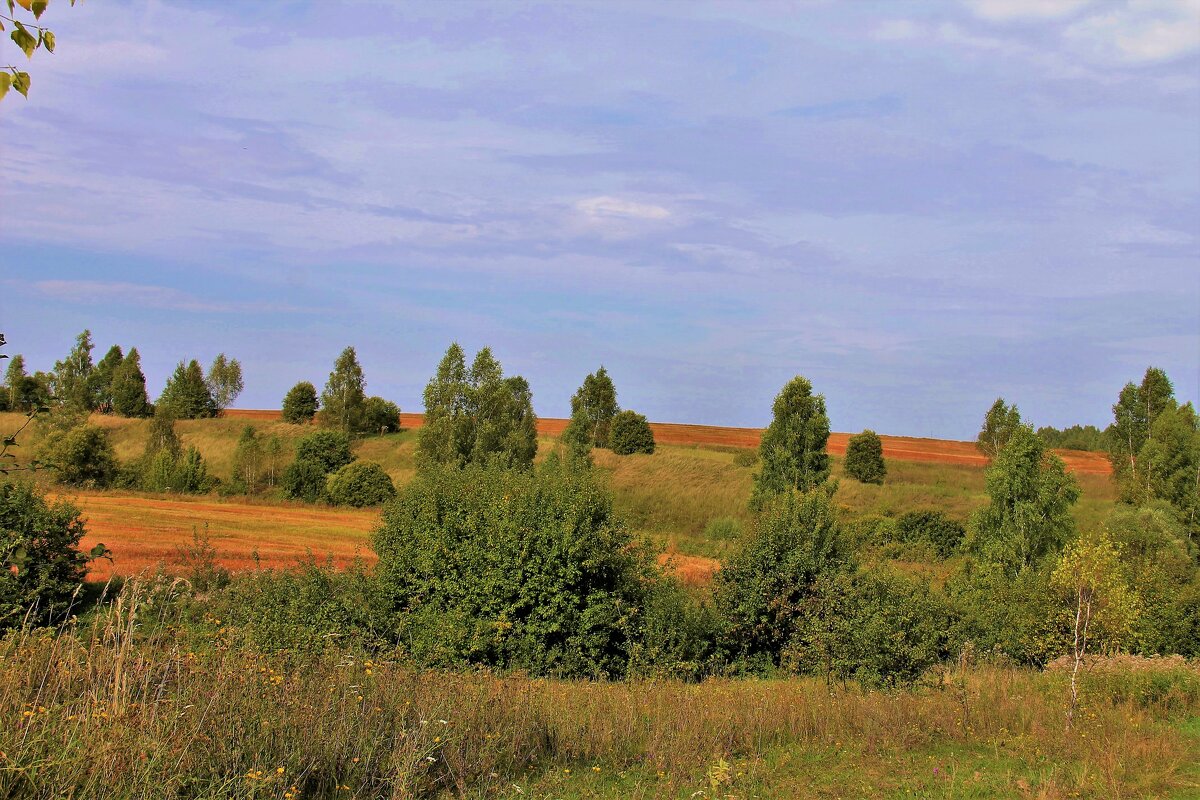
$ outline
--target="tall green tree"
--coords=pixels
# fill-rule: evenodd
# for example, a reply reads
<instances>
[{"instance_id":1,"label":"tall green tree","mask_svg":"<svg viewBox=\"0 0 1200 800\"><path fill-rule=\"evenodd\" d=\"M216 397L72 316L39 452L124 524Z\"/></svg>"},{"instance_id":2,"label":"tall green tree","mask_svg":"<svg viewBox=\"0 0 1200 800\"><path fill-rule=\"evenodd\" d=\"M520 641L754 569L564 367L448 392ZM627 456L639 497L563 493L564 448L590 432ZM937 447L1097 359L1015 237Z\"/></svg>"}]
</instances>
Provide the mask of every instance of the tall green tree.
<instances>
[{"instance_id":1,"label":"tall green tree","mask_svg":"<svg viewBox=\"0 0 1200 800\"><path fill-rule=\"evenodd\" d=\"M1194 535L1200 522L1200 418L1190 402L1174 408L1167 408L1158 413L1151 427L1149 436L1137 457L1145 477L1148 497L1166 501L1178 511L1190 534Z\"/></svg>"},{"instance_id":2,"label":"tall green tree","mask_svg":"<svg viewBox=\"0 0 1200 800\"><path fill-rule=\"evenodd\" d=\"M182 361L178 364L158 401L158 405L173 417L180 419L190 419L214 417L219 412L199 363L193 359L186 366Z\"/></svg>"},{"instance_id":3,"label":"tall green tree","mask_svg":"<svg viewBox=\"0 0 1200 800\"><path fill-rule=\"evenodd\" d=\"M798 375L785 385L773 403L773 421L763 434L759 450L762 467L755 477L751 505L761 508L769 498L791 489L807 491L825 482L830 475L830 463L826 449L830 428L823 395L813 395L811 382Z\"/></svg>"},{"instance_id":4,"label":"tall green tree","mask_svg":"<svg viewBox=\"0 0 1200 800\"><path fill-rule=\"evenodd\" d=\"M330 374L321 396L322 409L318 416L318 422L325 427L335 428L349 435L360 432L362 427L365 403L365 378L353 347L346 347L335 361L334 368Z\"/></svg>"},{"instance_id":5,"label":"tall green tree","mask_svg":"<svg viewBox=\"0 0 1200 800\"><path fill-rule=\"evenodd\" d=\"M10 359L5 376L5 386L9 396L9 409L21 411L26 410L21 390L27 377L23 355L16 354Z\"/></svg>"},{"instance_id":6,"label":"tall green tree","mask_svg":"<svg viewBox=\"0 0 1200 800\"><path fill-rule=\"evenodd\" d=\"M80 410L90 411L96 409L96 400L92 375L95 369L92 359L93 346L90 330L85 330L76 337L75 345L63 360L56 362L54 370L54 393L57 400L64 404Z\"/></svg>"},{"instance_id":7,"label":"tall green tree","mask_svg":"<svg viewBox=\"0 0 1200 800\"><path fill-rule=\"evenodd\" d=\"M1010 575L1038 564L1045 556L1057 553L1075 531L1071 510L1081 491L1061 459L1049 452L1030 426L1018 425L986 471L986 487L991 503L975 515L972 521L971 550L984 559L1002 566Z\"/></svg>"},{"instance_id":8,"label":"tall green tree","mask_svg":"<svg viewBox=\"0 0 1200 800\"><path fill-rule=\"evenodd\" d=\"M146 389L146 380L141 368L140 355L136 347L131 349L113 373L110 390L113 411L121 416L130 417L145 417L150 415L152 411Z\"/></svg>"},{"instance_id":9,"label":"tall green tree","mask_svg":"<svg viewBox=\"0 0 1200 800\"><path fill-rule=\"evenodd\" d=\"M1019 411L1016 405L1007 405L1003 398L997 398L986 414L981 430L977 437L977 448L990 458L994 458L998 452L1002 449L1022 422Z\"/></svg>"},{"instance_id":10,"label":"tall green tree","mask_svg":"<svg viewBox=\"0 0 1200 800\"><path fill-rule=\"evenodd\" d=\"M112 384L116 371L124 361L124 354L122 348L118 345L113 345L97 365L92 375L92 389L96 402L97 409L109 414L113 409Z\"/></svg>"},{"instance_id":11,"label":"tall green tree","mask_svg":"<svg viewBox=\"0 0 1200 800\"><path fill-rule=\"evenodd\" d=\"M211 395L218 410L223 411L231 406L244 388L242 369L240 363L237 359L228 359L224 353L220 353L214 360L210 367L206 380Z\"/></svg>"},{"instance_id":12,"label":"tall green tree","mask_svg":"<svg viewBox=\"0 0 1200 800\"><path fill-rule=\"evenodd\" d=\"M1151 366L1146 370L1141 384L1127 383L1120 392L1117 403L1113 405L1114 422L1107 431L1110 448L1109 456L1113 467L1113 477L1120 488L1123 500L1137 502L1146 498L1149 489L1145 471L1139 468L1138 457L1149 437L1152 426L1161 413L1176 406L1172 384L1163 370Z\"/></svg>"},{"instance_id":13,"label":"tall green tree","mask_svg":"<svg viewBox=\"0 0 1200 800\"><path fill-rule=\"evenodd\" d=\"M320 407L316 390L312 383L302 380L290 389L283 400L282 409L282 419L286 422L293 424L306 424L312 421Z\"/></svg>"},{"instance_id":14,"label":"tall green tree","mask_svg":"<svg viewBox=\"0 0 1200 800\"><path fill-rule=\"evenodd\" d=\"M620 410L614 385L605 367L601 366L596 372L588 375L571 399L571 424L584 425L584 435L590 438L594 447L608 447L609 434L614 417Z\"/></svg>"},{"instance_id":15,"label":"tall green tree","mask_svg":"<svg viewBox=\"0 0 1200 800\"><path fill-rule=\"evenodd\" d=\"M470 368L466 369L463 349L455 342L447 351L425 391L425 424L419 432L418 455L424 465L482 463L497 459L509 466L526 467L531 465L537 449L536 418L532 408L531 393L527 380L519 376L505 378L500 364L487 346L478 352Z\"/></svg>"}]
</instances>

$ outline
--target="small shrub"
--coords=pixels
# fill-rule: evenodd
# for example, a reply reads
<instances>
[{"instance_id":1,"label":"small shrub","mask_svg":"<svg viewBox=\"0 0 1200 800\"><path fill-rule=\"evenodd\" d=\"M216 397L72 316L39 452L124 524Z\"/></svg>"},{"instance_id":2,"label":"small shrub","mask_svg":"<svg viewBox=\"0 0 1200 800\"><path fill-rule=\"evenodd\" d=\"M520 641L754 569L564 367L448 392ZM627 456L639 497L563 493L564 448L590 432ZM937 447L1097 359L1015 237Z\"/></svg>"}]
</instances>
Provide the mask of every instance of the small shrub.
<instances>
[{"instance_id":1,"label":"small shrub","mask_svg":"<svg viewBox=\"0 0 1200 800\"><path fill-rule=\"evenodd\" d=\"M304 381L296 384L285 396L282 407L282 419L286 422L294 424L309 424L315 416L319 407L319 403L315 386L311 382Z\"/></svg>"},{"instance_id":2,"label":"small shrub","mask_svg":"<svg viewBox=\"0 0 1200 800\"><path fill-rule=\"evenodd\" d=\"M231 576L229 571L218 563L218 551L211 543L208 536L206 524L204 533L200 533L194 527L191 545L177 547L179 563L185 568L185 574L194 592L203 593L222 588L229 584Z\"/></svg>"},{"instance_id":3,"label":"small shrub","mask_svg":"<svg viewBox=\"0 0 1200 800\"><path fill-rule=\"evenodd\" d=\"M698 601L674 579L664 578L656 583L646 597L641 633L631 650L630 672L635 675L688 680L697 680L706 676L713 667L715 652L714 645L719 626L717 617L711 607Z\"/></svg>"},{"instance_id":4,"label":"small shrub","mask_svg":"<svg viewBox=\"0 0 1200 800\"><path fill-rule=\"evenodd\" d=\"M742 530L741 521L731 517L722 517L711 520L707 524L703 534L705 539L713 541L734 541L740 537Z\"/></svg>"},{"instance_id":5,"label":"small shrub","mask_svg":"<svg viewBox=\"0 0 1200 800\"><path fill-rule=\"evenodd\" d=\"M653 434L646 417L629 410L624 410L616 414L612 421L609 434L609 445L612 451L619 455L628 455L637 453L652 454L655 450L655 442Z\"/></svg>"},{"instance_id":6,"label":"small shrub","mask_svg":"<svg viewBox=\"0 0 1200 800\"><path fill-rule=\"evenodd\" d=\"M322 464L314 460L297 458L284 470L281 480L281 486L286 497L311 502L317 502L323 498L326 485L327 474Z\"/></svg>"},{"instance_id":7,"label":"small shrub","mask_svg":"<svg viewBox=\"0 0 1200 800\"><path fill-rule=\"evenodd\" d=\"M363 432L372 435L383 434L400 430L400 409L398 405L381 397L373 396L367 398L364 404L362 419Z\"/></svg>"},{"instance_id":8,"label":"small shrub","mask_svg":"<svg viewBox=\"0 0 1200 800\"><path fill-rule=\"evenodd\" d=\"M882 444L880 438L874 431L865 430L861 433L850 437L845 454L843 469L846 475L863 483L882 484L887 472L882 452Z\"/></svg>"},{"instance_id":9,"label":"small shrub","mask_svg":"<svg viewBox=\"0 0 1200 800\"><path fill-rule=\"evenodd\" d=\"M752 467L758 464L759 460L758 450L754 449L743 449L735 454L733 460L734 465L740 467Z\"/></svg>"},{"instance_id":10,"label":"small shrub","mask_svg":"<svg viewBox=\"0 0 1200 800\"><path fill-rule=\"evenodd\" d=\"M66 614L83 583L89 558L105 556L107 552L102 544L85 555L77 546L85 532L84 522L78 509L64 500L50 504L32 485L4 483L0 485L0 629L21 624L27 613L35 623L51 623Z\"/></svg>"},{"instance_id":11,"label":"small shrub","mask_svg":"<svg viewBox=\"0 0 1200 800\"><path fill-rule=\"evenodd\" d=\"M327 474L337 470L354 460L348 436L344 433L332 430L322 430L309 434L298 441L296 448L296 460L314 462Z\"/></svg>"},{"instance_id":12,"label":"small shrub","mask_svg":"<svg viewBox=\"0 0 1200 800\"><path fill-rule=\"evenodd\" d=\"M82 425L63 434L47 447L46 456L56 469L55 474L58 482L70 486L90 488L100 488L110 486L117 477L118 466L114 450L104 429L90 425Z\"/></svg>"},{"instance_id":13,"label":"small shrub","mask_svg":"<svg viewBox=\"0 0 1200 800\"><path fill-rule=\"evenodd\" d=\"M328 477L326 488L326 496L332 504L359 507L379 505L393 498L396 493L395 487L387 473L379 464L373 462L357 461L343 467Z\"/></svg>"},{"instance_id":14,"label":"small shrub","mask_svg":"<svg viewBox=\"0 0 1200 800\"><path fill-rule=\"evenodd\" d=\"M947 558L957 550L966 536L965 527L959 522L938 511L927 510L907 512L897 519L895 526L895 536L900 541L912 543L923 542L930 544L940 558Z\"/></svg>"}]
</instances>

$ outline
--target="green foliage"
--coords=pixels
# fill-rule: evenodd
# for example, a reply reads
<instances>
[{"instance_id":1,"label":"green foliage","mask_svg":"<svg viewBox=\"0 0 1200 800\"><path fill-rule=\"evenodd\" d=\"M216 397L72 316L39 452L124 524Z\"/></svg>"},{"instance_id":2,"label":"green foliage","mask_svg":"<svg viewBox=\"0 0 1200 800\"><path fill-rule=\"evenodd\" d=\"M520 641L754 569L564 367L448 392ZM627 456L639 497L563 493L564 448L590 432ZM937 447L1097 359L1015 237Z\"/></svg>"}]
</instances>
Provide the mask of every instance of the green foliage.
<instances>
[{"instance_id":1,"label":"green foliage","mask_svg":"<svg viewBox=\"0 0 1200 800\"><path fill-rule=\"evenodd\" d=\"M1140 502L1147 497L1148 484L1138 458L1149 438L1154 423L1161 413L1176 406L1172 384L1161 369L1150 367L1146 372L1140 385L1129 383L1121 390L1117 403L1113 405L1114 424L1106 431L1110 448L1109 455L1113 468L1113 476L1121 490L1122 498L1130 502Z\"/></svg>"},{"instance_id":2,"label":"green foliage","mask_svg":"<svg viewBox=\"0 0 1200 800\"><path fill-rule=\"evenodd\" d=\"M981 430L977 437L977 448L990 458L994 458L1004 447L1022 423L1018 408L1015 404L1010 406L1006 404L1003 398L997 398L986 414Z\"/></svg>"},{"instance_id":3,"label":"green foliage","mask_svg":"<svg viewBox=\"0 0 1200 800\"><path fill-rule=\"evenodd\" d=\"M90 330L85 330L76 337L75 345L64 359L55 363L53 388L55 400L76 410L91 411L97 407L94 382L92 376L94 369L92 358L93 345Z\"/></svg>"},{"instance_id":4,"label":"green foliage","mask_svg":"<svg viewBox=\"0 0 1200 800\"><path fill-rule=\"evenodd\" d=\"M953 554L962 543L966 535L966 530L962 524L939 511L927 510L906 512L897 519L894 527L896 539L903 542L925 542L931 545L939 557L946 558Z\"/></svg>"},{"instance_id":5,"label":"green foliage","mask_svg":"<svg viewBox=\"0 0 1200 800\"><path fill-rule=\"evenodd\" d=\"M296 447L296 460L310 461L316 464L327 474L333 472L355 460L350 448L350 442L347 435L338 431L320 430L307 435L298 441Z\"/></svg>"},{"instance_id":6,"label":"green foliage","mask_svg":"<svg viewBox=\"0 0 1200 800\"><path fill-rule=\"evenodd\" d=\"M214 360L211 365L206 379L206 383L215 406L218 412L228 409L240 394L244 387L243 377L240 362L236 359L228 359L224 353L220 353Z\"/></svg>"},{"instance_id":7,"label":"green foliage","mask_svg":"<svg viewBox=\"0 0 1200 800\"><path fill-rule=\"evenodd\" d=\"M841 540L831 495L822 488L803 494L791 490L777 497L765 508L752 534L716 575L715 602L724 621L723 644L729 656L754 667L780 666L782 654L791 645L813 609L817 580L824 575L849 569L849 557Z\"/></svg>"},{"instance_id":8,"label":"green foliage","mask_svg":"<svg viewBox=\"0 0 1200 800\"><path fill-rule=\"evenodd\" d=\"M216 417L219 411L199 363L193 359L186 365L180 361L158 401L157 406L176 419L188 419Z\"/></svg>"},{"instance_id":9,"label":"green foliage","mask_svg":"<svg viewBox=\"0 0 1200 800\"><path fill-rule=\"evenodd\" d=\"M784 387L773 402L773 420L763 434L759 450L762 467L755 475L751 505L760 509L774 496L792 489L807 491L824 483L830 474L830 461L825 450L830 432L824 397L812 394L812 385L807 379L797 376Z\"/></svg>"},{"instance_id":10,"label":"green foliage","mask_svg":"<svg viewBox=\"0 0 1200 800\"><path fill-rule=\"evenodd\" d=\"M571 399L572 422L581 426L580 435L590 441L592 447L609 447L610 427L619 409L615 387L604 366L600 366L596 373L589 374Z\"/></svg>"},{"instance_id":11,"label":"green foliage","mask_svg":"<svg viewBox=\"0 0 1200 800\"><path fill-rule=\"evenodd\" d=\"M146 389L146 379L141 369L140 356L136 348L132 348L118 367L114 369L110 385L112 409L117 414L127 417L149 417L153 411L149 401Z\"/></svg>"},{"instance_id":12,"label":"green foliage","mask_svg":"<svg viewBox=\"0 0 1200 800\"><path fill-rule=\"evenodd\" d=\"M286 497L311 502L317 502L323 499L326 485L327 473L322 464L312 460L296 458L284 471L281 478L281 486Z\"/></svg>"},{"instance_id":13,"label":"green foliage","mask_svg":"<svg viewBox=\"0 0 1200 800\"><path fill-rule=\"evenodd\" d=\"M1046 446L1050 448L1098 452L1103 452L1109 450L1109 442L1105 432L1092 425L1081 426L1075 425L1061 430L1048 426L1038 428L1036 433Z\"/></svg>"},{"instance_id":14,"label":"green foliage","mask_svg":"<svg viewBox=\"0 0 1200 800\"><path fill-rule=\"evenodd\" d=\"M217 487L218 479L208 474L207 467L197 447L188 447L185 451L174 429L174 420L166 411L161 411L152 419L143 455L136 464L130 465L125 481L145 491L156 492L175 492L197 494L208 492Z\"/></svg>"},{"instance_id":15,"label":"green foliage","mask_svg":"<svg viewBox=\"0 0 1200 800\"><path fill-rule=\"evenodd\" d=\"M327 478L326 496L331 504L357 507L376 506L388 501L396 495L395 487L385 470L377 462L357 461L342 467Z\"/></svg>"},{"instance_id":16,"label":"green foliage","mask_svg":"<svg viewBox=\"0 0 1200 800\"><path fill-rule=\"evenodd\" d=\"M573 415L560 438L561 444L565 447L567 462L574 465L584 465L590 468L593 464L591 453L593 446L593 440L589 433L588 423L581 413Z\"/></svg>"},{"instance_id":17,"label":"green foliage","mask_svg":"<svg viewBox=\"0 0 1200 800\"><path fill-rule=\"evenodd\" d=\"M120 345L113 345L97 365L91 376L93 394L98 410L108 413L113 410L113 403L112 384L116 371L124 361L124 354Z\"/></svg>"},{"instance_id":18,"label":"green foliage","mask_svg":"<svg viewBox=\"0 0 1200 800\"><path fill-rule=\"evenodd\" d=\"M874 484L882 484L887 472L882 450L882 443L879 436L873 430L866 430L849 438L843 465L843 469L846 475L863 483Z\"/></svg>"},{"instance_id":19,"label":"green foliage","mask_svg":"<svg viewBox=\"0 0 1200 800\"><path fill-rule=\"evenodd\" d=\"M343 648L348 640L366 645L378 643L374 628L384 613L376 606L374 584L360 563L347 570L336 569L332 564L321 564L308 558L292 569L275 571L269 570L239 575L228 588L212 597L205 605L205 611L222 620L234 642L267 652L314 653Z\"/></svg>"},{"instance_id":20,"label":"green foliage","mask_svg":"<svg viewBox=\"0 0 1200 800\"><path fill-rule=\"evenodd\" d=\"M452 343L424 391L425 423L418 433L418 459L423 466L480 464L496 461L511 467L527 468L531 466L537 449L536 417L533 412L529 385L523 377L503 378L501 366L486 347L478 352L470 369L465 367L465 355L458 343Z\"/></svg>"},{"instance_id":21,"label":"green foliage","mask_svg":"<svg viewBox=\"0 0 1200 800\"><path fill-rule=\"evenodd\" d=\"M1061 600L1074 619L1070 631L1074 653L1078 659L1091 650L1109 650L1122 644L1132 629L1140 608L1140 600L1124 578L1118 549L1105 531L1088 532L1067 546L1051 576L1050 586L1059 592Z\"/></svg>"},{"instance_id":22,"label":"green foliage","mask_svg":"<svg viewBox=\"0 0 1200 800\"><path fill-rule=\"evenodd\" d=\"M102 488L111 485L116 478L118 466L114 450L105 429L81 423L61 432L57 431L48 436L43 448L44 460L53 465L56 480L65 485L83 488Z\"/></svg>"},{"instance_id":23,"label":"green foliage","mask_svg":"<svg viewBox=\"0 0 1200 800\"><path fill-rule=\"evenodd\" d=\"M1200 656L1200 571L1196 564L1196 548L1192 545L1175 509L1160 500L1140 507L1120 506L1105 521L1105 527L1120 555L1123 576L1129 586L1136 587L1139 597L1141 612L1134 621L1128 644L1133 651L1146 655L1178 653L1190 657Z\"/></svg>"},{"instance_id":24,"label":"green foliage","mask_svg":"<svg viewBox=\"0 0 1200 800\"><path fill-rule=\"evenodd\" d=\"M373 396L367 398L364 405L362 431L371 434L381 434L399 431L401 426L400 417L401 412L398 405L381 397Z\"/></svg>"},{"instance_id":25,"label":"green foliage","mask_svg":"<svg viewBox=\"0 0 1200 800\"><path fill-rule=\"evenodd\" d=\"M1022 570L1014 575L998 564L971 558L965 562L964 569L948 581L947 590L959 616L951 637L952 641L971 641L981 652L1005 655L1019 663L1041 667L1064 652L1067 645L1064 633L1069 623L1062 607L1049 585L1050 564Z\"/></svg>"},{"instance_id":26,"label":"green foliage","mask_svg":"<svg viewBox=\"0 0 1200 800\"><path fill-rule=\"evenodd\" d=\"M68 612L83 583L89 558L104 556L107 551L99 544L89 555L79 551L79 541L86 531L79 510L65 500L51 504L30 484L0 483L0 629L21 624L27 616L36 624L54 623Z\"/></svg>"},{"instance_id":27,"label":"green foliage","mask_svg":"<svg viewBox=\"0 0 1200 800\"><path fill-rule=\"evenodd\" d=\"M948 601L925 584L889 571L878 570L861 573L831 572L819 576L798 628L787 645L781 661L789 671L822 674L845 681L853 679L867 686L896 686L911 683L950 654L949 634L953 614Z\"/></svg>"},{"instance_id":28,"label":"green foliage","mask_svg":"<svg viewBox=\"0 0 1200 800\"><path fill-rule=\"evenodd\" d=\"M1017 426L986 471L986 484L991 503L972 518L971 551L987 560L1000 564L1012 574L1038 563L1046 556L1055 554L1075 531L1070 509L1078 499L1080 491L1075 479L1067 472L1061 459L1049 453L1030 427L1022 424Z\"/></svg>"},{"instance_id":29,"label":"green foliage","mask_svg":"<svg viewBox=\"0 0 1200 800\"><path fill-rule=\"evenodd\" d=\"M50 53L54 52L56 45L56 35L48 28L38 24L48 5L48 0L10 0L7 4L9 16L2 17L14 27L8 37L19 50L30 60L39 47ZM0 68L0 78L0 101L4 98L10 88L27 98L31 83L31 78L28 72L18 70L16 66L8 64ZM16 16L18 5L33 16L33 21L26 19L22 20ZM5 25L0 21L0 31L4 31ZM74 5L76 0L71 0L70 5Z\"/></svg>"},{"instance_id":30,"label":"green foliage","mask_svg":"<svg viewBox=\"0 0 1200 800\"><path fill-rule=\"evenodd\" d=\"M715 647L720 622L711 605L700 602L674 579L665 578L654 583L645 597L640 634L632 644L629 671L632 675L693 681L703 678L713 670L716 656Z\"/></svg>"},{"instance_id":31,"label":"green foliage","mask_svg":"<svg viewBox=\"0 0 1200 800\"><path fill-rule=\"evenodd\" d=\"M374 537L381 591L393 613L394 634L418 663L442 666L476 664L525 670L534 675L617 677L625 675L641 623L640 610L657 572L650 554L636 546L627 528L613 516L611 497L596 484L590 472L566 469L553 460L538 470L508 470L496 465L423 469L386 509Z\"/></svg>"},{"instance_id":32,"label":"green foliage","mask_svg":"<svg viewBox=\"0 0 1200 800\"><path fill-rule=\"evenodd\" d=\"M315 416L319 408L319 403L316 390L312 383L305 381L301 381L291 388L283 400L282 411L282 419L286 422L293 424L309 424Z\"/></svg>"},{"instance_id":33,"label":"green foliage","mask_svg":"<svg viewBox=\"0 0 1200 800\"><path fill-rule=\"evenodd\" d=\"M324 427L338 429L349 436L363 430L363 416L365 408L365 378L353 347L346 347L337 358L321 396L321 409L318 416L318 423Z\"/></svg>"},{"instance_id":34,"label":"green foliage","mask_svg":"<svg viewBox=\"0 0 1200 800\"><path fill-rule=\"evenodd\" d=\"M618 455L643 454L652 454L655 449L655 438L646 417L629 410L623 410L616 414L612 420L609 440L612 451Z\"/></svg>"},{"instance_id":35,"label":"green foliage","mask_svg":"<svg viewBox=\"0 0 1200 800\"><path fill-rule=\"evenodd\" d=\"M1146 496L1165 501L1175 508L1191 533L1200 530L1200 420L1190 402L1176 407L1162 409L1151 426L1149 437L1139 453L1138 460L1146 482Z\"/></svg>"},{"instance_id":36,"label":"green foliage","mask_svg":"<svg viewBox=\"0 0 1200 800\"><path fill-rule=\"evenodd\" d=\"M704 538L711 541L722 542L732 542L738 540L742 533L742 525L738 519L731 517L721 517L709 521L704 530Z\"/></svg>"},{"instance_id":37,"label":"green foliage","mask_svg":"<svg viewBox=\"0 0 1200 800\"><path fill-rule=\"evenodd\" d=\"M263 444L254 426L247 425L239 437L234 455L233 482L236 488L243 493L253 493L262 488L262 480Z\"/></svg>"}]
</instances>

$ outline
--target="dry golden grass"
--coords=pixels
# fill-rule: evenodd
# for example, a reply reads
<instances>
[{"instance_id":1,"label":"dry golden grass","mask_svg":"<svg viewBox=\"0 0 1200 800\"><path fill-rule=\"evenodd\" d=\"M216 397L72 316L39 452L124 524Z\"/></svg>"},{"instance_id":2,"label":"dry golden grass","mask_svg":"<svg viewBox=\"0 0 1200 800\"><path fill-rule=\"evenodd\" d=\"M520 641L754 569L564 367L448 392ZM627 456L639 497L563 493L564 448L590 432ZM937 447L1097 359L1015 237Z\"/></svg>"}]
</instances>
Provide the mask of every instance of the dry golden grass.
<instances>
[{"instance_id":1,"label":"dry golden grass","mask_svg":"<svg viewBox=\"0 0 1200 800\"><path fill-rule=\"evenodd\" d=\"M984 667L948 673L911 692L875 693L832 687L817 679L715 680L692 686L672 681L576 682L423 671L341 650L324 656L264 655L228 647L222 621L209 619L198 629L177 630L167 587L148 588L135 581L118 602L77 633L54 636L17 632L0 642L0 797L133 797L329 798L518 796L547 797L962 797L1113 798L1193 796L1197 739L1172 723L1200 710L1200 680L1195 665L1097 679L1087 688L1085 712L1074 732L1064 731L1064 676Z\"/></svg>"}]
</instances>

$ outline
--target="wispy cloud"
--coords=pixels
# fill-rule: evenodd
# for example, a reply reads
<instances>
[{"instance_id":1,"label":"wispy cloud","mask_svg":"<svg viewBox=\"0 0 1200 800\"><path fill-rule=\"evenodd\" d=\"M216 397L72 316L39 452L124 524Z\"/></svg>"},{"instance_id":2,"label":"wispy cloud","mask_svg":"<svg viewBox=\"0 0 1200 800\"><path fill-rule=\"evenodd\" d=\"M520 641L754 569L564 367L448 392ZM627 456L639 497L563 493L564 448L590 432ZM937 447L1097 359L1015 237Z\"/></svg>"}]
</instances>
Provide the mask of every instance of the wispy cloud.
<instances>
[{"instance_id":1,"label":"wispy cloud","mask_svg":"<svg viewBox=\"0 0 1200 800\"><path fill-rule=\"evenodd\" d=\"M220 314L315 313L318 309L261 301L239 302L205 300L185 292L169 287L129 283L117 281L65 280L44 280L33 283L33 289L44 296L67 303L94 303L151 309Z\"/></svg>"}]
</instances>

